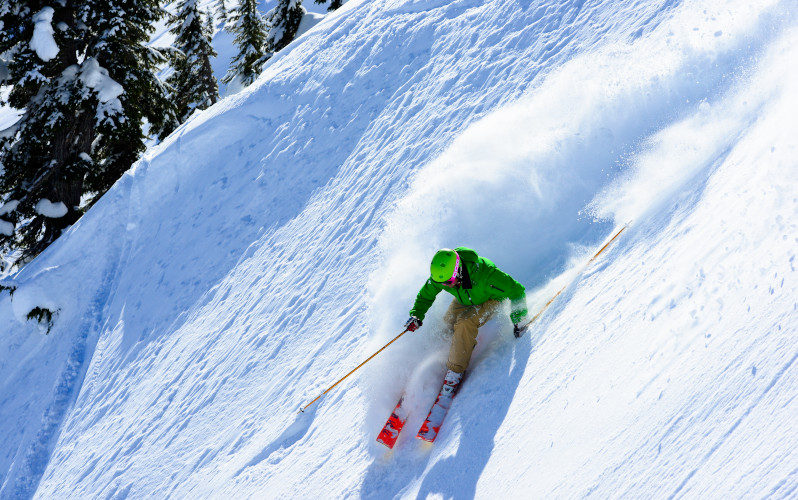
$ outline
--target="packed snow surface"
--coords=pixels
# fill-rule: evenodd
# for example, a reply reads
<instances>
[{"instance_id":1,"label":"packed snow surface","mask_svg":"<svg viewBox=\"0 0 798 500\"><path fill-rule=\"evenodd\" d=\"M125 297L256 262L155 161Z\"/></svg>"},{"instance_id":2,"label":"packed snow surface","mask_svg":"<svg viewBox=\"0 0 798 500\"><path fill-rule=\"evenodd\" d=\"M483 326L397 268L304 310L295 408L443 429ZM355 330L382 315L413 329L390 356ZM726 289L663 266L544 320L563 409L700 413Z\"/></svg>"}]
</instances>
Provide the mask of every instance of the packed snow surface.
<instances>
[{"instance_id":1,"label":"packed snow surface","mask_svg":"<svg viewBox=\"0 0 798 500\"><path fill-rule=\"evenodd\" d=\"M0 281L0 422L0 497L5 498L681 498L791 498L798 495L798 262L798 67L798 20L794 0L523 2L500 0L351 0L273 58L255 84L194 117L143 158L68 233L34 261ZM527 286L530 310L536 312L564 285L565 290L521 339L515 340L505 313L483 327L472 363L434 446L413 438L441 383L449 341L440 325L448 300L438 299L419 331L406 335L299 415L298 411L399 333L436 248L473 247ZM393 452L374 441L403 390L412 414ZM27 317L36 307L54 312L52 330ZM617 229L628 227L596 261L584 265Z\"/></svg>"}]
</instances>

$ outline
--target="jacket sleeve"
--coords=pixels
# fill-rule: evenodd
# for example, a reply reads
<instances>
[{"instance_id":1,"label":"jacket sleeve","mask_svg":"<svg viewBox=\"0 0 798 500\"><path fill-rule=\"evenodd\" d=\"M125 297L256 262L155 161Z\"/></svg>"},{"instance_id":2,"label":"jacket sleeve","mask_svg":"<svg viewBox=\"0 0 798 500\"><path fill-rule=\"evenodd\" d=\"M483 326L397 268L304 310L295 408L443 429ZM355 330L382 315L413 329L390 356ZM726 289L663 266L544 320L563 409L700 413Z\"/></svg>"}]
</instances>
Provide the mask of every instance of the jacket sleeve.
<instances>
[{"instance_id":1,"label":"jacket sleeve","mask_svg":"<svg viewBox=\"0 0 798 500\"><path fill-rule=\"evenodd\" d=\"M493 287L501 290L504 296L511 301L511 312L510 317L512 322L516 324L520 322L526 317L528 313L526 301L525 287L516 280L496 267L494 269L490 277L489 284Z\"/></svg>"},{"instance_id":2,"label":"jacket sleeve","mask_svg":"<svg viewBox=\"0 0 798 500\"><path fill-rule=\"evenodd\" d=\"M418 318L423 321L426 313L432 305L436 297L441 290L440 288L432 284L430 280L428 280L420 290L416 298L414 305L410 311L410 315Z\"/></svg>"}]
</instances>

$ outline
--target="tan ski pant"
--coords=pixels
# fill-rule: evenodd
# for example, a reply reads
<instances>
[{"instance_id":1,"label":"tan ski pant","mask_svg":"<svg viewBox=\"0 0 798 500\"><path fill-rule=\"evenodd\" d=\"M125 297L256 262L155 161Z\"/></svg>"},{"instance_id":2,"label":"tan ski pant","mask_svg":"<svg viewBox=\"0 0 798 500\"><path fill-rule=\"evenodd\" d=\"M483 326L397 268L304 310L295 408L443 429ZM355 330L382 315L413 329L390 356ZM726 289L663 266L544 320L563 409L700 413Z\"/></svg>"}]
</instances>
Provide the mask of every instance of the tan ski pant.
<instances>
[{"instance_id":1,"label":"tan ski pant","mask_svg":"<svg viewBox=\"0 0 798 500\"><path fill-rule=\"evenodd\" d=\"M454 330L447 366L451 370L458 373L462 373L466 370L477 342L478 329L488 321L501 304L497 301L490 300L482 304L471 306L462 305L457 300L453 300L444 317L444 323Z\"/></svg>"}]
</instances>

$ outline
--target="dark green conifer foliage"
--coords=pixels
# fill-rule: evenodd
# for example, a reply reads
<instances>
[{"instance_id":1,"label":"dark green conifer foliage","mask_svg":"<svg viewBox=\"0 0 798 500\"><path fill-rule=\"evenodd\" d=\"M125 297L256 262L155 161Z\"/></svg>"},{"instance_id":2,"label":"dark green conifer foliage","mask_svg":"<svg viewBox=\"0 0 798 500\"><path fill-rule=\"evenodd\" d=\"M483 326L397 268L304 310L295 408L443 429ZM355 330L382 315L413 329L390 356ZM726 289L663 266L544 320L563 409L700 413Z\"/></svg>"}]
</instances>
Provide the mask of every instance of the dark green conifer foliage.
<instances>
[{"instance_id":1,"label":"dark green conifer foliage","mask_svg":"<svg viewBox=\"0 0 798 500\"><path fill-rule=\"evenodd\" d=\"M286 47L295 37L301 20L306 11L301 4L301 0L278 0L277 5L267 16L267 22L269 30L266 42L266 52L272 54Z\"/></svg>"},{"instance_id":2,"label":"dark green conifer foliage","mask_svg":"<svg viewBox=\"0 0 798 500\"><path fill-rule=\"evenodd\" d=\"M218 0L217 3L216 14L220 21L226 24L228 20L228 10L226 6L225 0Z\"/></svg>"},{"instance_id":3,"label":"dark green conifer foliage","mask_svg":"<svg viewBox=\"0 0 798 500\"><path fill-rule=\"evenodd\" d=\"M170 33L177 35L173 46L179 51L173 59L174 73L166 80L173 90L172 102L176 105L177 119L182 123L197 109L205 109L219 100L218 85L209 60L217 55L212 45L213 27L211 14L204 19L195 0L181 0Z\"/></svg>"},{"instance_id":4,"label":"dark green conifer foliage","mask_svg":"<svg viewBox=\"0 0 798 500\"><path fill-rule=\"evenodd\" d=\"M45 249L129 168L145 148L145 119L151 133L161 134L174 124L174 114L166 89L155 76L156 66L165 61L161 53L146 46L154 23L164 15L158 0L78 0L53 2L40 0L4 0L0 6L0 53L8 59L5 84L12 85L7 104L24 112L20 120L10 129L0 133L0 208L0 255L21 250L19 260L25 261Z\"/></svg>"},{"instance_id":5,"label":"dark green conifer foliage","mask_svg":"<svg viewBox=\"0 0 798 500\"><path fill-rule=\"evenodd\" d=\"M257 8L257 0L241 0L240 5L231 11L229 30L235 34L234 43L238 46L239 51L232 61L230 69L222 80L225 83L231 83L236 78L242 86L248 86L256 79L264 63L268 58L265 48L267 28Z\"/></svg>"},{"instance_id":6,"label":"dark green conifer foliage","mask_svg":"<svg viewBox=\"0 0 798 500\"><path fill-rule=\"evenodd\" d=\"M343 3L343 0L330 0L330 5L329 5L327 10L329 11L333 11L341 7ZM326 0L315 0L315 3L320 4L324 4L328 1Z\"/></svg>"}]
</instances>

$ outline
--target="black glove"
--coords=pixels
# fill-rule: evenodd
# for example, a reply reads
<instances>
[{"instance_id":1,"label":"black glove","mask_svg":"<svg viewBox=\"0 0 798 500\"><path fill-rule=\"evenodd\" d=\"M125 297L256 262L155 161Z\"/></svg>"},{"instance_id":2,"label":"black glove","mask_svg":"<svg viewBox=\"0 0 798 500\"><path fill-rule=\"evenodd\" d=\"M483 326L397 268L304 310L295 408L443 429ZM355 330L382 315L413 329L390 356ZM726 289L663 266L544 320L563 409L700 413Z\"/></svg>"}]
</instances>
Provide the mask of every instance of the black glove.
<instances>
[{"instance_id":1,"label":"black glove","mask_svg":"<svg viewBox=\"0 0 798 500\"><path fill-rule=\"evenodd\" d=\"M422 321L418 318L414 316L411 316L408 320L405 325L404 325L407 331L413 332L417 329L422 326Z\"/></svg>"},{"instance_id":2,"label":"black glove","mask_svg":"<svg viewBox=\"0 0 798 500\"><path fill-rule=\"evenodd\" d=\"M526 328L522 328L519 324L514 324L513 331L514 335L516 338L520 338L523 334Z\"/></svg>"}]
</instances>

